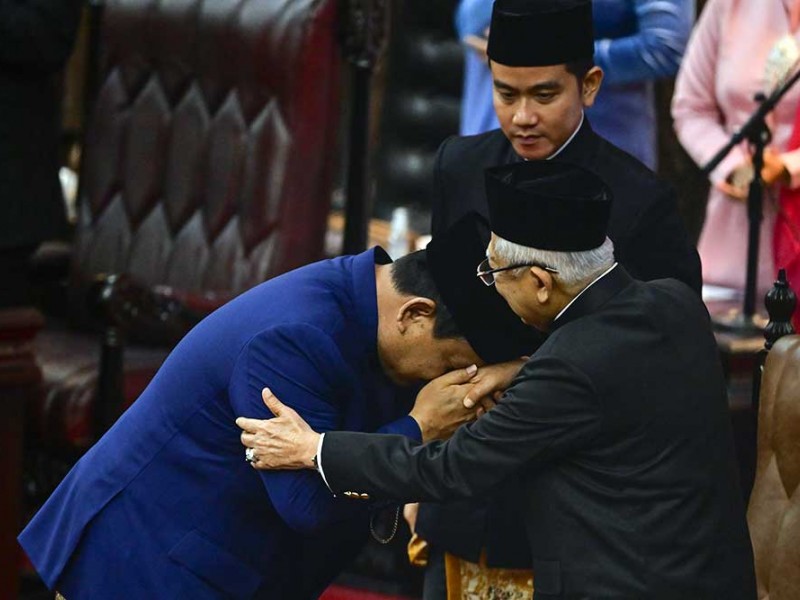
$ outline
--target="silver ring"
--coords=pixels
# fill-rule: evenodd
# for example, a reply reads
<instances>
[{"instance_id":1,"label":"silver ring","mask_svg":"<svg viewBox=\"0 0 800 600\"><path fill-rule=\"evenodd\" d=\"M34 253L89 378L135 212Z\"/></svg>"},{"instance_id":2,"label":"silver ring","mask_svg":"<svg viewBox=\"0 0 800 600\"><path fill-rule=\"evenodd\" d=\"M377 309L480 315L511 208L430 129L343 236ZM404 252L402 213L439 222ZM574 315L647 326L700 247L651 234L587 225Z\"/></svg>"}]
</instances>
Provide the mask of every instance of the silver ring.
<instances>
[{"instance_id":1,"label":"silver ring","mask_svg":"<svg viewBox=\"0 0 800 600\"><path fill-rule=\"evenodd\" d=\"M252 463L256 462L255 449L253 448L246 448L245 455L245 459L248 463Z\"/></svg>"}]
</instances>

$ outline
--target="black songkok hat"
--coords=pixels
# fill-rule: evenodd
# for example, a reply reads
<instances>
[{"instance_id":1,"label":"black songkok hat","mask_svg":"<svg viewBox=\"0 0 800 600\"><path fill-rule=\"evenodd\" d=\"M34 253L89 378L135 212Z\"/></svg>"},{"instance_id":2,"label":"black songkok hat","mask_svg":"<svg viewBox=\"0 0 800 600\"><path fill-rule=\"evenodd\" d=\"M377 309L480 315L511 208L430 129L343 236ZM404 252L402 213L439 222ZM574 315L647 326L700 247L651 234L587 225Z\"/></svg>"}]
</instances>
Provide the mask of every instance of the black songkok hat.
<instances>
[{"instance_id":1,"label":"black songkok hat","mask_svg":"<svg viewBox=\"0 0 800 600\"><path fill-rule=\"evenodd\" d=\"M602 245L606 237L612 199L612 192L598 176L581 167L563 162L541 160L524 162L488 169L485 173L491 228L494 233L511 242L536 249L567 252L591 250Z\"/></svg>"},{"instance_id":2,"label":"black songkok hat","mask_svg":"<svg viewBox=\"0 0 800 600\"><path fill-rule=\"evenodd\" d=\"M594 39L591 0L494 0L488 43L487 54L491 60L503 65L515 67L526 66L545 66L563 64L578 60L592 59L594 52Z\"/></svg>"},{"instance_id":3,"label":"black songkok hat","mask_svg":"<svg viewBox=\"0 0 800 600\"><path fill-rule=\"evenodd\" d=\"M478 266L485 257L490 234L488 223L484 217L472 212L464 216L446 231L436 236L426 247L426 259L434 281L444 303L451 313L456 323L476 353L487 363L502 362L531 354L540 344L539 336L533 328L525 325L493 287L489 287L482 283L476 275Z\"/></svg>"}]
</instances>

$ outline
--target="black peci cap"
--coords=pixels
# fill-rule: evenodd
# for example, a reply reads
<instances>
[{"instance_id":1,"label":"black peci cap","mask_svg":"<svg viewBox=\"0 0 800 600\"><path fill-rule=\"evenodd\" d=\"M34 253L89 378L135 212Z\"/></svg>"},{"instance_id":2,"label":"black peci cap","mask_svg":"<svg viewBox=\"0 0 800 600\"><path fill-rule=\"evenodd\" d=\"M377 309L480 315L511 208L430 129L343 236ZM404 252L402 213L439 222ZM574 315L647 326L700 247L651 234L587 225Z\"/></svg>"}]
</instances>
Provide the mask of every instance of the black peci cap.
<instances>
[{"instance_id":1,"label":"black peci cap","mask_svg":"<svg viewBox=\"0 0 800 600\"><path fill-rule=\"evenodd\" d=\"M528 161L487 169L485 174L491 229L497 235L513 243L536 249L567 252L591 250L600 246L605 241L612 200L612 192L598 176L579 166L557 161Z\"/></svg>"},{"instance_id":2,"label":"black peci cap","mask_svg":"<svg viewBox=\"0 0 800 600\"><path fill-rule=\"evenodd\" d=\"M488 42L487 55L492 61L511 67L557 65L585 59L592 59L594 54L594 36L592 16L592 5L590 0L497 0L494 2Z\"/></svg>"},{"instance_id":3,"label":"black peci cap","mask_svg":"<svg viewBox=\"0 0 800 600\"><path fill-rule=\"evenodd\" d=\"M485 257L490 235L488 223L484 217L473 212L465 215L445 232L436 236L426 247L426 259L437 289L459 328L475 351L487 363L502 362L531 354L541 342L541 337L534 328L525 325L493 287L487 287L476 276L478 266Z\"/></svg>"}]
</instances>

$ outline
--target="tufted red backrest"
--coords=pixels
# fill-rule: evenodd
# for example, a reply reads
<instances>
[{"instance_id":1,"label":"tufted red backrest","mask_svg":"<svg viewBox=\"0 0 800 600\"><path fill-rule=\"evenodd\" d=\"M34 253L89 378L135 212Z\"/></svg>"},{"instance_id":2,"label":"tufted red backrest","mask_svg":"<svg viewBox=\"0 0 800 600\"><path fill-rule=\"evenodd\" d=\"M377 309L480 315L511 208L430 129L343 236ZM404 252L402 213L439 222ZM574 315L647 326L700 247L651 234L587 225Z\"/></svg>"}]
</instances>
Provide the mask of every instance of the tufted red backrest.
<instances>
[{"instance_id":1,"label":"tufted red backrest","mask_svg":"<svg viewBox=\"0 0 800 600\"><path fill-rule=\"evenodd\" d=\"M192 294L214 292L224 299L272 276L321 257L330 195L340 87L336 0L108 0L103 18L102 35L101 82L87 131L74 268L82 275L122 271L151 286L164 285Z\"/></svg>"}]
</instances>

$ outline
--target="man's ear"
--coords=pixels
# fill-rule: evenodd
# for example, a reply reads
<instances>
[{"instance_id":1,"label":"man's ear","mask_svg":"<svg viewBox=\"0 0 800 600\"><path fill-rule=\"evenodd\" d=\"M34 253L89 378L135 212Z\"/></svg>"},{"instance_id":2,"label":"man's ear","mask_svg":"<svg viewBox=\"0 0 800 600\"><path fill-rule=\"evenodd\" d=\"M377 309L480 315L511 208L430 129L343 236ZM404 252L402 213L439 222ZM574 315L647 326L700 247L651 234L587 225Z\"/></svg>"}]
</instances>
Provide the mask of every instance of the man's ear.
<instances>
[{"instance_id":1,"label":"man's ear","mask_svg":"<svg viewBox=\"0 0 800 600\"><path fill-rule=\"evenodd\" d=\"M400 333L405 333L411 326L419 324L432 323L435 318L436 312L436 303L431 299L423 297L414 297L404 302L397 312L397 322Z\"/></svg>"},{"instance_id":2,"label":"man's ear","mask_svg":"<svg viewBox=\"0 0 800 600\"><path fill-rule=\"evenodd\" d=\"M529 271L532 281L536 288L534 292L538 302L542 305L546 304L552 295L555 282L551 273L543 268L536 266L531 266Z\"/></svg>"},{"instance_id":3,"label":"man's ear","mask_svg":"<svg viewBox=\"0 0 800 600\"><path fill-rule=\"evenodd\" d=\"M583 79L581 92L582 96L581 100L585 108L591 107L594 103L601 86L604 74L601 68L597 66L594 66L586 73Z\"/></svg>"}]
</instances>

